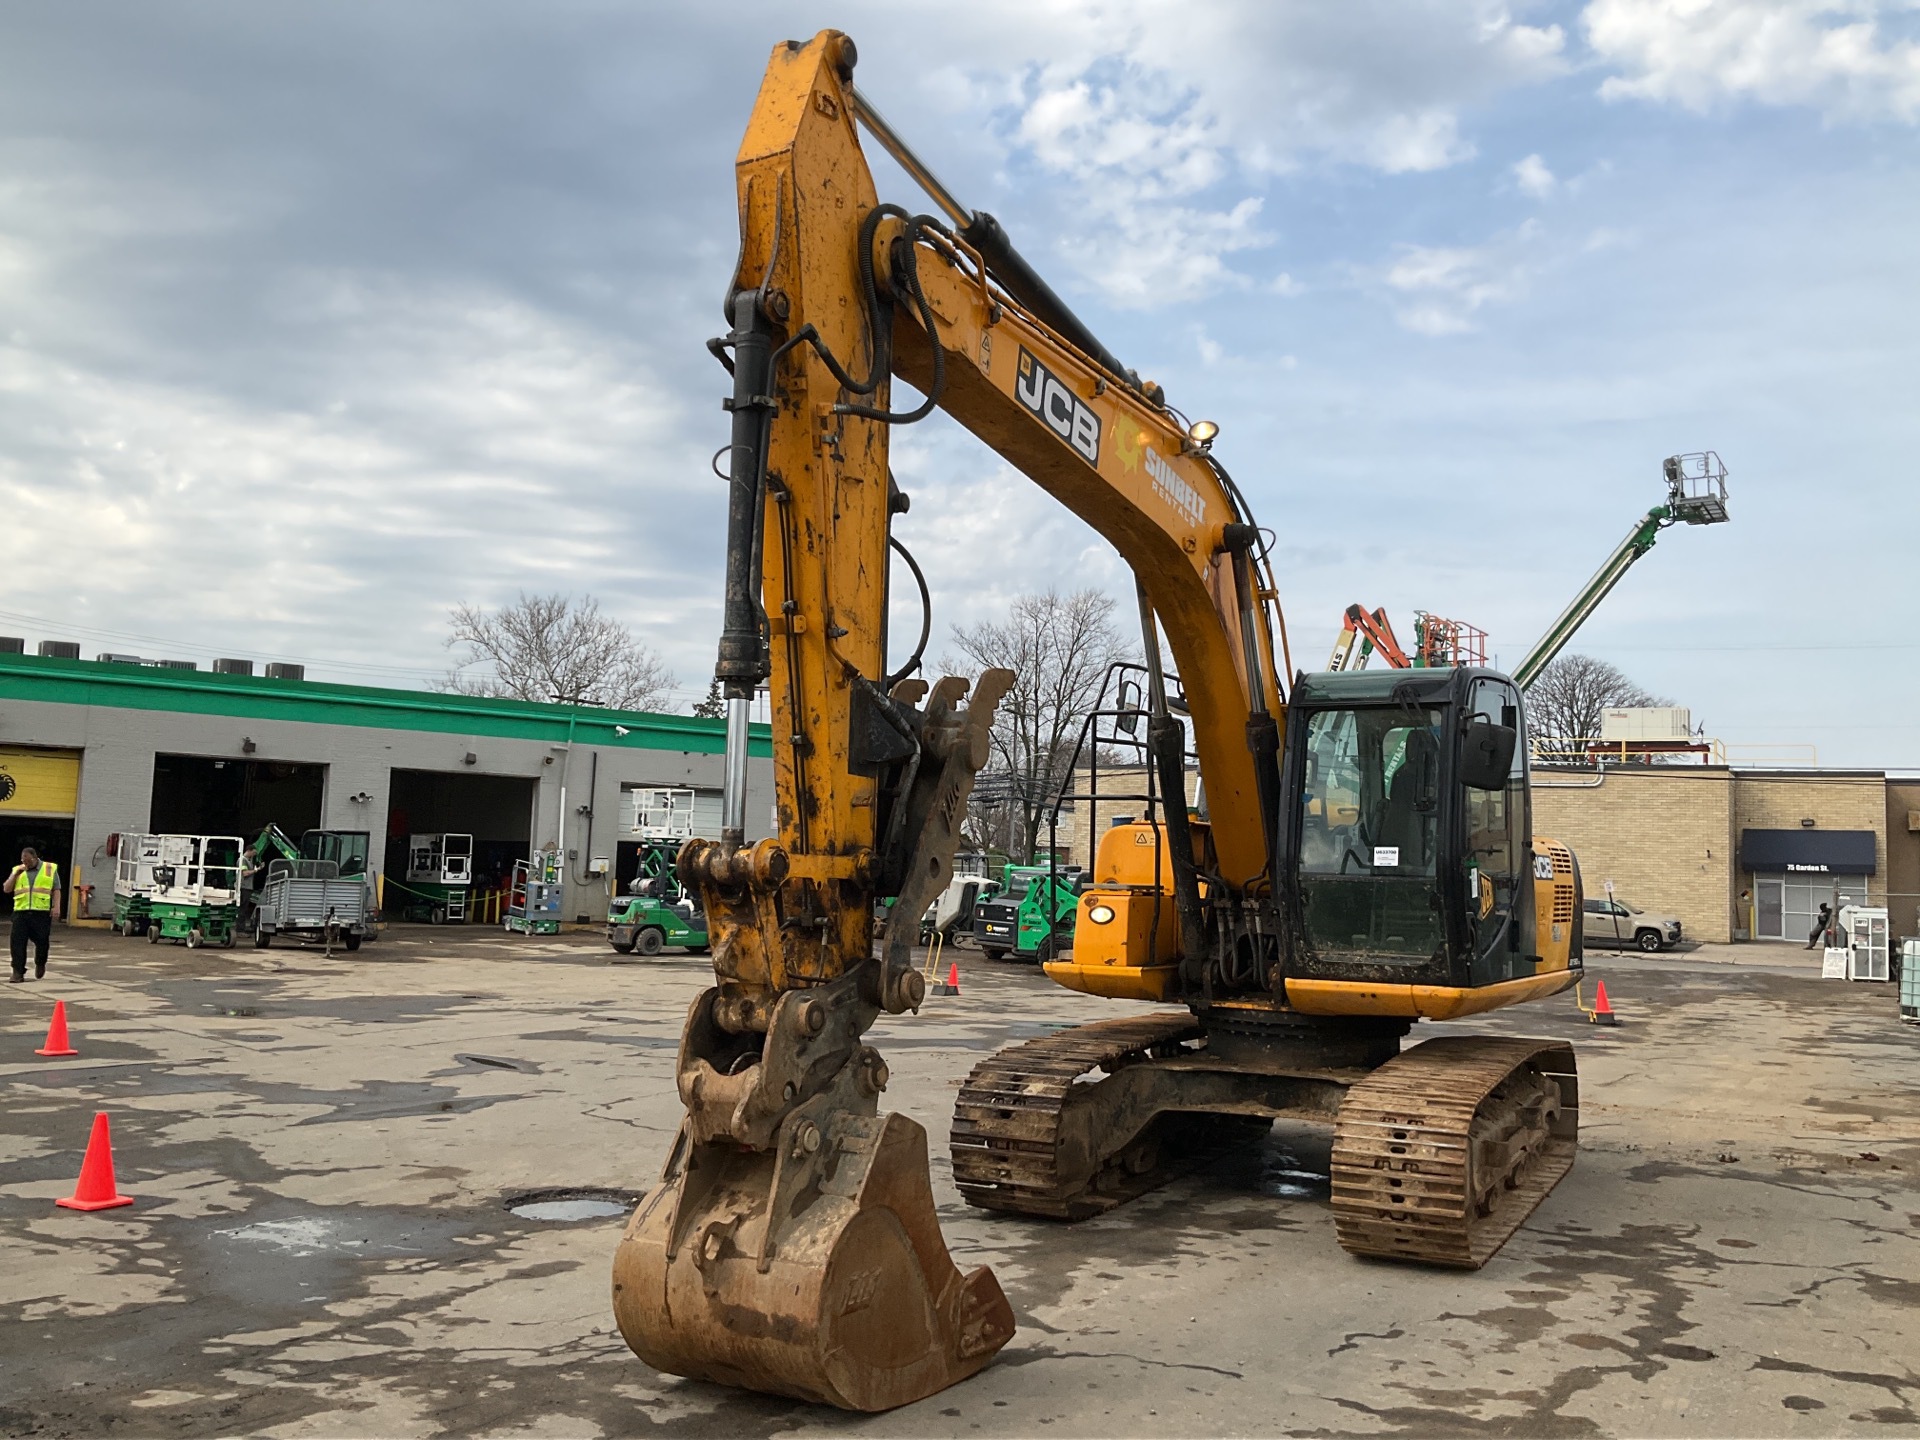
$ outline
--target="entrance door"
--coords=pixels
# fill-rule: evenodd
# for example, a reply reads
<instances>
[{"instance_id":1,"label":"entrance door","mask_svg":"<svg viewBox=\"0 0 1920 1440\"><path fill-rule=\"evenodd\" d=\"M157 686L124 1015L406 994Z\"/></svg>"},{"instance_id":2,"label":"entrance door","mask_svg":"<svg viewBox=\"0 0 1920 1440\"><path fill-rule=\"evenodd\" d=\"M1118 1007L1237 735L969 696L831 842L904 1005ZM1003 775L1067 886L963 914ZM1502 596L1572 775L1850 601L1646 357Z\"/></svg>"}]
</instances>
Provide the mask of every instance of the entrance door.
<instances>
[{"instance_id":1,"label":"entrance door","mask_svg":"<svg viewBox=\"0 0 1920 1440\"><path fill-rule=\"evenodd\" d=\"M1782 878L1777 876L1755 876L1755 897L1757 908L1755 934L1758 939L1785 939L1783 912L1784 908Z\"/></svg>"},{"instance_id":2,"label":"entrance door","mask_svg":"<svg viewBox=\"0 0 1920 1440\"><path fill-rule=\"evenodd\" d=\"M1831 903L1832 882L1829 877L1800 877L1789 875L1783 879L1784 901L1784 932L1782 938L1804 941L1818 922L1820 904Z\"/></svg>"}]
</instances>

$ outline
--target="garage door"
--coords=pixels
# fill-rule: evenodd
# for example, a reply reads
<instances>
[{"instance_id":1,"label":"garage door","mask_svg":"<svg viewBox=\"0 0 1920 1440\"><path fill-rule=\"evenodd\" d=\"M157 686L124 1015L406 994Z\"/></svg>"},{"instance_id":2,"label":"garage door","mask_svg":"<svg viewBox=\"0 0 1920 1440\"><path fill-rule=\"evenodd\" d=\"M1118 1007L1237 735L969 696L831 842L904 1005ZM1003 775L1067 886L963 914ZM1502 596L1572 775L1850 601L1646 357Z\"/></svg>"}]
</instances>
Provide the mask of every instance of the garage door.
<instances>
[{"instance_id":1,"label":"garage door","mask_svg":"<svg viewBox=\"0 0 1920 1440\"><path fill-rule=\"evenodd\" d=\"M81 756L80 751L0 747L0 814L45 817L70 817L75 813Z\"/></svg>"}]
</instances>

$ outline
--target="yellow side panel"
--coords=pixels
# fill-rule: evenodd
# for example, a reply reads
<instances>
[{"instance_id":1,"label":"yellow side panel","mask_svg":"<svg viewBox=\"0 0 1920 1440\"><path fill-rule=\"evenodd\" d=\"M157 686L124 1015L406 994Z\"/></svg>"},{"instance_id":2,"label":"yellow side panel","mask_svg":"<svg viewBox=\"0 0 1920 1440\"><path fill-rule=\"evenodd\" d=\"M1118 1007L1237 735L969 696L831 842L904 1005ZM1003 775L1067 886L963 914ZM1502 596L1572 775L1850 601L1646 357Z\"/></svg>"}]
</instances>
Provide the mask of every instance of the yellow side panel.
<instances>
[{"instance_id":1,"label":"yellow side panel","mask_svg":"<svg viewBox=\"0 0 1920 1440\"><path fill-rule=\"evenodd\" d=\"M1533 842L1535 865L1534 901L1536 909L1536 948L1541 959L1540 970L1566 970L1573 943L1573 926L1578 922L1573 855L1567 847L1551 840L1536 837Z\"/></svg>"},{"instance_id":2,"label":"yellow side panel","mask_svg":"<svg viewBox=\"0 0 1920 1440\"><path fill-rule=\"evenodd\" d=\"M1112 964L1097 966L1082 965L1071 955L1067 960L1046 963L1044 969L1049 978L1068 989L1108 998L1158 1002L1172 1000L1178 969L1177 964L1147 967Z\"/></svg>"},{"instance_id":3,"label":"yellow side panel","mask_svg":"<svg viewBox=\"0 0 1920 1440\"><path fill-rule=\"evenodd\" d=\"M1136 821L1111 827L1099 837L1094 868L1094 883L1128 886L1151 886L1157 882L1168 886L1171 882L1170 867L1162 846L1156 844L1158 826L1152 823ZM1162 875L1154 874L1157 854Z\"/></svg>"},{"instance_id":4,"label":"yellow side panel","mask_svg":"<svg viewBox=\"0 0 1920 1440\"><path fill-rule=\"evenodd\" d=\"M1171 998L1179 960L1177 917L1172 895L1160 894L1157 936L1155 932L1155 892L1138 890L1091 888L1078 901L1073 948L1070 957L1044 965L1047 976L1068 989L1110 998L1159 1001ZM1103 923L1092 920L1089 913L1098 908L1111 909L1113 918Z\"/></svg>"},{"instance_id":5,"label":"yellow side panel","mask_svg":"<svg viewBox=\"0 0 1920 1440\"><path fill-rule=\"evenodd\" d=\"M69 816L75 812L80 769L80 752L74 751L0 747L0 812Z\"/></svg>"},{"instance_id":6,"label":"yellow side panel","mask_svg":"<svg viewBox=\"0 0 1920 1440\"><path fill-rule=\"evenodd\" d=\"M1459 1018L1549 996L1574 986L1580 973L1562 969L1477 988L1380 984L1366 982L1289 979L1284 983L1289 1007L1307 1014L1444 1020Z\"/></svg>"}]
</instances>

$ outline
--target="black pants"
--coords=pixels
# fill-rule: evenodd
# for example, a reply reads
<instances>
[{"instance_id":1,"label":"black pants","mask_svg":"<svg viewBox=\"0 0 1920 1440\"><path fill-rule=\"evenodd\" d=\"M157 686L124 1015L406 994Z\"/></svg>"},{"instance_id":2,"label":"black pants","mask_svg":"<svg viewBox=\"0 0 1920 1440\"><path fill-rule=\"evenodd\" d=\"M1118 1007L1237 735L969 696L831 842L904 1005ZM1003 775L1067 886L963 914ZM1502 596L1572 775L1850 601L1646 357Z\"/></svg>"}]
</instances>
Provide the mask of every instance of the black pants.
<instances>
[{"instance_id":1,"label":"black pants","mask_svg":"<svg viewBox=\"0 0 1920 1440\"><path fill-rule=\"evenodd\" d=\"M36 976L43 976L46 970L52 919L50 911L17 911L13 917L10 941L13 975L24 978L29 941L33 944Z\"/></svg>"}]
</instances>

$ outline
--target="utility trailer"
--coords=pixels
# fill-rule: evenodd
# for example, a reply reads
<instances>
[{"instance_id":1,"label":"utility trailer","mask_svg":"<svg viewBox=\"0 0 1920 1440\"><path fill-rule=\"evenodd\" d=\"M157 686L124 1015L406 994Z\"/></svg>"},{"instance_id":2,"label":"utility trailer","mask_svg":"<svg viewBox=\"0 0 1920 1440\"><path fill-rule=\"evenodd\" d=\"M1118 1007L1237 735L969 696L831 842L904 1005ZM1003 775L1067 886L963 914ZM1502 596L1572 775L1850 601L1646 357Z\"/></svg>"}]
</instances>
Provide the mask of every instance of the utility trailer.
<instances>
[{"instance_id":1,"label":"utility trailer","mask_svg":"<svg viewBox=\"0 0 1920 1440\"><path fill-rule=\"evenodd\" d=\"M213 945L233 947L241 897L243 840L232 836L159 835L146 838L156 843L152 869L153 883L145 932L149 943L180 942L191 948Z\"/></svg>"},{"instance_id":2,"label":"utility trailer","mask_svg":"<svg viewBox=\"0 0 1920 1440\"><path fill-rule=\"evenodd\" d=\"M341 879L357 878L366 890L363 907L366 918L363 939L370 940L377 937L379 928L379 894L376 879L371 869L371 833L366 831L314 830L303 832L299 845L301 857L310 860L334 861Z\"/></svg>"},{"instance_id":3,"label":"utility trailer","mask_svg":"<svg viewBox=\"0 0 1920 1440\"><path fill-rule=\"evenodd\" d=\"M270 947L276 936L318 937L327 951L330 955L336 942L355 952L372 929L367 902L368 888L363 875L341 876L338 861L280 857L269 860L256 903L252 943L258 948Z\"/></svg>"}]
</instances>

